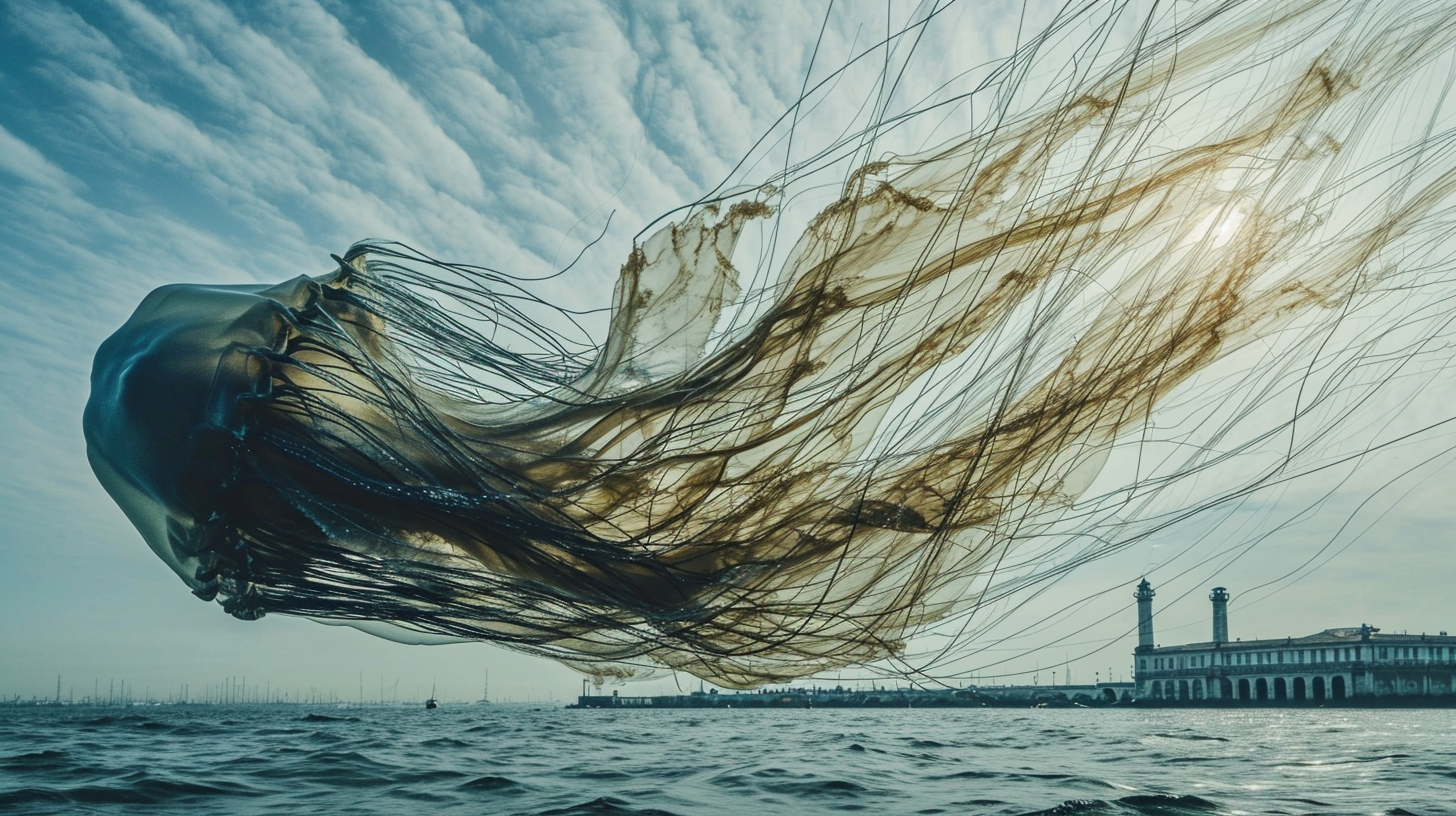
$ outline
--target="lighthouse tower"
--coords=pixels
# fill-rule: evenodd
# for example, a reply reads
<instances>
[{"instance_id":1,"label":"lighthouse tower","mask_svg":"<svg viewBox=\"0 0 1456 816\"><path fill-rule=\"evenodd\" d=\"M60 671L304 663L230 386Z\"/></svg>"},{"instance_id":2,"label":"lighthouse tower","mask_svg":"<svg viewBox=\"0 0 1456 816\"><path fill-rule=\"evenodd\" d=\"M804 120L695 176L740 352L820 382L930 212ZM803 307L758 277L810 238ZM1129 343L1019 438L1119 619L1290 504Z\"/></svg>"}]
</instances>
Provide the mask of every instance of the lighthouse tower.
<instances>
[{"instance_id":1,"label":"lighthouse tower","mask_svg":"<svg viewBox=\"0 0 1456 816\"><path fill-rule=\"evenodd\" d=\"M1213 606L1213 643L1222 644L1229 642L1228 629L1227 604L1230 596L1225 587L1215 587L1209 596Z\"/></svg>"},{"instance_id":2,"label":"lighthouse tower","mask_svg":"<svg viewBox=\"0 0 1456 816\"><path fill-rule=\"evenodd\" d=\"M1152 600L1155 593L1148 581L1144 577L1138 586L1135 595L1138 605L1138 635L1139 639L1137 651L1146 651L1154 648Z\"/></svg>"}]
</instances>

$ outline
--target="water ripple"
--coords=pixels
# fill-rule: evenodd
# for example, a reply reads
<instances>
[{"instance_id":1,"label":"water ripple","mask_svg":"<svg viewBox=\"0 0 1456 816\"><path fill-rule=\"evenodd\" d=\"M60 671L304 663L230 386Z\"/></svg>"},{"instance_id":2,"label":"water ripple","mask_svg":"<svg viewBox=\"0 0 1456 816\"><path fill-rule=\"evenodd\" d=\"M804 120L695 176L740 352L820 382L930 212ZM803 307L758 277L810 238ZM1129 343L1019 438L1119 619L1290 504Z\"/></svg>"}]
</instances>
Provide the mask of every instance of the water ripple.
<instances>
[{"instance_id":1,"label":"water ripple","mask_svg":"<svg viewBox=\"0 0 1456 816\"><path fill-rule=\"evenodd\" d=\"M221 816L267 812L346 812L368 816L408 812L468 816L481 813L682 816L748 813L757 816L844 813L1076 816L1208 816L1232 814L1451 814L1451 785L1456 773L1456 711L1259 711L1015 709L713 712L608 712L497 706L444 707L427 715L412 708L152 707L144 711L0 706L0 814L23 816L78 813L124 816L137 812Z\"/></svg>"}]
</instances>

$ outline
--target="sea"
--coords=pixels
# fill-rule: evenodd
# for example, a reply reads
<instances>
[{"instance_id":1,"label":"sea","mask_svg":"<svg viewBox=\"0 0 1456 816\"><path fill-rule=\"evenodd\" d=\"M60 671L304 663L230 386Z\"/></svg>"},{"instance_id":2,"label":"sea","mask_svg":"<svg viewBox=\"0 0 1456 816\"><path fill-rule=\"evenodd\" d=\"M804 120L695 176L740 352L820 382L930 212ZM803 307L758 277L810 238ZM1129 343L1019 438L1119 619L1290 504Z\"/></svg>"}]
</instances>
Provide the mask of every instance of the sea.
<instances>
[{"instance_id":1,"label":"sea","mask_svg":"<svg viewBox=\"0 0 1456 816\"><path fill-rule=\"evenodd\" d=\"M437 814L788 815L854 812L877 814L1384 814L1456 814L1456 711L1445 709L1049 709L571 710L556 706L445 704L431 711L422 707L266 705L48 706L0 706L0 814Z\"/></svg>"}]
</instances>

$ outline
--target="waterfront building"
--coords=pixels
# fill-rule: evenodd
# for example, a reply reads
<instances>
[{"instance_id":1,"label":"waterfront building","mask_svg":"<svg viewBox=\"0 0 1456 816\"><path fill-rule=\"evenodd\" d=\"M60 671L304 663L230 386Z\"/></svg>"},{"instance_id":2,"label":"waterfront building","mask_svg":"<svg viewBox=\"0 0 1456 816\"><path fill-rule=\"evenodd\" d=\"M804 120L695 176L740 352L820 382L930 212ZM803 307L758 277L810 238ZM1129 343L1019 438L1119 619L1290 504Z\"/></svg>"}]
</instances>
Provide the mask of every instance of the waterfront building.
<instances>
[{"instance_id":1,"label":"waterfront building","mask_svg":"<svg viewBox=\"0 0 1456 816\"><path fill-rule=\"evenodd\" d=\"M1228 631L1228 590L1217 586L1209 596L1213 606L1211 641L1163 647L1155 644L1152 603L1156 593L1145 578L1136 589L1139 641L1134 656L1135 693L1139 700L1186 701L1337 701L1351 699L1445 697L1456 695L1456 637L1440 634L1387 634L1370 625L1329 629L1303 637L1230 641Z\"/></svg>"}]
</instances>

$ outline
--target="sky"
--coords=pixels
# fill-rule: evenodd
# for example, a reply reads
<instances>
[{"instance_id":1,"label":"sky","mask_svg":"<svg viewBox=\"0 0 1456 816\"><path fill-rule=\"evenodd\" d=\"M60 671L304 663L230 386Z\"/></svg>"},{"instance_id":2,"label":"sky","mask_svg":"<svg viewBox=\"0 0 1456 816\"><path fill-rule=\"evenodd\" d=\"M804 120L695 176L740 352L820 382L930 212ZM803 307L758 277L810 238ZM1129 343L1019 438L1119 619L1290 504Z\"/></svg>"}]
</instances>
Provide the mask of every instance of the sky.
<instances>
[{"instance_id":1,"label":"sky","mask_svg":"<svg viewBox=\"0 0 1456 816\"><path fill-rule=\"evenodd\" d=\"M563 700L580 692L580 674L490 645L403 646L347 629L277 615L245 623L195 599L143 542L89 472L80 428L92 355L149 290L167 283L273 282L332 269L329 256L364 238L397 239L441 257L536 277L573 267L534 291L575 310L605 307L634 236L662 215L717 188L771 174L773 150L758 144L807 86L864 49L885 30L885 5L798 3L661 3L248 2L99 0L83 3L16 0L0 9L0 462L0 698L61 695L80 698L119 679L159 697L237 677L294 690L327 689L343 697L418 696L433 685L442 696L477 699L488 677L492 699ZM1061 679L1125 678L1136 627L1131 588L1144 573L1158 586L1158 640L1163 644L1208 639L1208 588L1229 586L1233 635L1272 637L1361 624L1430 632L1456 627L1450 530L1456 519L1448 439L1429 437L1334 479L1315 480L1191 522L1082 570L1021 603L960 669L1008 682ZM930 28L897 92L907 99L929 98L948 77L975 77L1053 11L1053 4L981 2L954 6ZM863 73L849 71L782 151L804 151L836 139L874 94ZM1394 412L1408 418L1439 414L1456 394L1443 374L1416 391L1388 395ZM952 113L898 135L912 149L968 126ZM633 693L698 687L693 679L669 677L640 684ZM1288 517L1319 499L1315 510L1276 530L1267 519ZM889 6L896 21L914 9Z\"/></svg>"}]
</instances>

